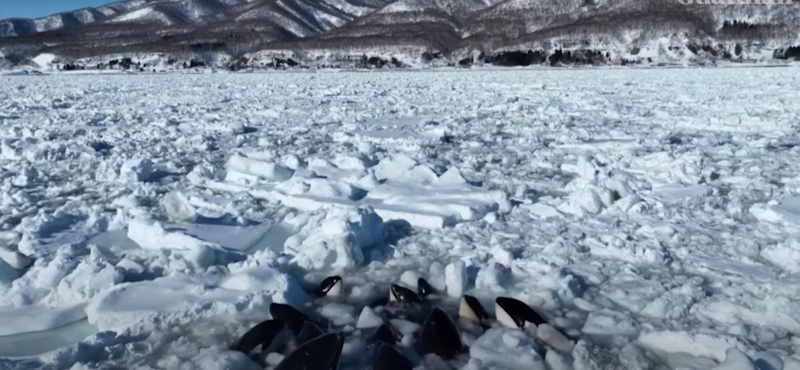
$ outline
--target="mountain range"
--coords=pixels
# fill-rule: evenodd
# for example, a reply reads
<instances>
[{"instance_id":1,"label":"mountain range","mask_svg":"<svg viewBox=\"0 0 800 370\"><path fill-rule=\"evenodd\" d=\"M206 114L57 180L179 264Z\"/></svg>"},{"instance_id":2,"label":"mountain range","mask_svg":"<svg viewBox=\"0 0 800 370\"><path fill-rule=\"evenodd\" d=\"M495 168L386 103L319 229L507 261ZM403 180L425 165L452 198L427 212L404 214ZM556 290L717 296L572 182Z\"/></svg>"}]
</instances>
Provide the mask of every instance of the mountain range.
<instances>
[{"instance_id":1,"label":"mountain range","mask_svg":"<svg viewBox=\"0 0 800 370\"><path fill-rule=\"evenodd\" d=\"M33 58L44 53L55 55L60 63L94 64L129 55L141 66L147 63L142 55L159 55L163 60L158 62L201 60L203 65L252 67L258 64L274 66L281 60L300 65L322 60L334 64L348 61L379 66L435 62L466 65L479 61L502 65L559 64L620 64L650 62L685 63L714 63L721 60L765 62L800 57L800 6L772 0L770 4L697 4L711 1L663 0L229 0L130 0L95 8L87 8L36 19L0 19L0 53L6 65L30 64Z\"/></svg>"}]
</instances>

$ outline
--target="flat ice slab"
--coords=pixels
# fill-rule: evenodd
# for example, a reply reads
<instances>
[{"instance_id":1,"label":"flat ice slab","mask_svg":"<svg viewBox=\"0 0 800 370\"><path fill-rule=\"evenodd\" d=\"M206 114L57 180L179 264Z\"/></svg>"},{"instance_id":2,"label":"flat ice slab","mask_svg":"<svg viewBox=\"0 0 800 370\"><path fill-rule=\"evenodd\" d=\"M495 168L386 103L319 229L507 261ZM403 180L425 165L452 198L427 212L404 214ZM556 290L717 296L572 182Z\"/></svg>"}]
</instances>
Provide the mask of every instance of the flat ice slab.
<instances>
[{"instance_id":1,"label":"flat ice slab","mask_svg":"<svg viewBox=\"0 0 800 370\"><path fill-rule=\"evenodd\" d=\"M41 307L33 306L11 307L0 307L0 336L6 336L25 333L45 331L64 326L81 320L86 317L84 310L86 304L79 304L60 308Z\"/></svg>"},{"instance_id":2,"label":"flat ice slab","mask_svg":"<svg viewBox=\"0 0 800 370\"><path fill-rule=\"evenodd\" d=\"M287 206L306 211L311 211L329 207L358 207L369 206L386 221L401 220L414 226L429 229L438 229L462 222L479 220L491 212L509 212L510 204L504 192L488 190L469 184L454 167L439 176L428 167L419 165L408 157L401 155L385 159L370 167L358 158L350 158L355 167L341 167L326 161L310 162L309 171L295 173L293 178L267 176L255 177L250 173L241 173L242 169L228 162L226 182L221 182L208 179L202 183L213 189L229 191L248 191L255 197L278 201ZM252 166L272 167L276 164L256 159L247 159Z\"/></svg>"},{"instance_id":3,"label":"flat ice slab","mask_svg":"<svg viewBox=\"0 0 800 370\"><path fill-rule=\"evenodd\" d=\"M4 336L0 336L0 358L22 358L38 356L66 347L76 344L97 332L97 328L90 324L84 319L48 330Z\"/></svg>"}]
</instances>

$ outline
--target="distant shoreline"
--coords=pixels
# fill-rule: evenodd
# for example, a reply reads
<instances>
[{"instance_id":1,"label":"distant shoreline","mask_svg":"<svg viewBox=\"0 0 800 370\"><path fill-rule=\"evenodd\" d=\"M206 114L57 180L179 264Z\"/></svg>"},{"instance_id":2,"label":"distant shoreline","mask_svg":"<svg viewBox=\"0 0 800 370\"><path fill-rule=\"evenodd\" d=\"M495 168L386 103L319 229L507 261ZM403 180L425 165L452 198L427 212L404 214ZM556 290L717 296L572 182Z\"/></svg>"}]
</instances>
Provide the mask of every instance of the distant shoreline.
<instances>
[{"instance_id":1,"label":"distant shoreline","mask_svg":"<svg viewBox=\"0 0 800 370\"><path fill-rule=\"evenodd\" d=\"M569 66L518 66L514 67L492 66L472 67L468 68L447 66L424 68L348 69L321 68L313 69L291 68L282 70L266 69L250 69L235 71L224 69L204 68L192 70L178 70L146 71L142 72L110 70L49 71L47 72L18 70L0 71L0 76L10 77L33 76L78 75L101 75L130 76L139 75L146 76L170 74L202 75L209 74L283 74L300 73L304 74L353 73L382 73L451 72L501 72L542 71L605 70L652 70L711 69L741 69L764 68L790 68L800 66L796 63L767 64L759 63L728 63L720 65L616 65L592 66L583 65Z\"/></svg>"}]
</instances>

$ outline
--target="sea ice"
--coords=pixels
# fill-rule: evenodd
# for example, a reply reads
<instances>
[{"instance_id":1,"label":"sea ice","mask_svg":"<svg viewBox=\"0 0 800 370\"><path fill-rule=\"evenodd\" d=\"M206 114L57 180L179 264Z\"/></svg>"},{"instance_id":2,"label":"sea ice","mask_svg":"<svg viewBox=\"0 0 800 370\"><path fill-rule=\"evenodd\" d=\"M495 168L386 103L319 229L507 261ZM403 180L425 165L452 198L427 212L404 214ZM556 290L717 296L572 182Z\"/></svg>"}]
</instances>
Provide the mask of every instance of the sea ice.
<instances>
[{"instance_id":1,"label":"sea ice","mask_svg":"<svg viewBox=\"0 0 800 370\"><path fill-rule=\"evenodd\" d=\"M505 328L493 328L485 332L470 348L470 354L472 358L481 360L484 366L494 366L512 370L541 370L545 369L544 361L537 351L538 348L532 338L528 334L521 330Z\"/></svg>"},{"instance_id":2,"label":"sea ice","mask_svg":"<svg viewBox=\"0 0 800 370\"><path fill-rule=\"evenodd\" d=\"M405 335L412 335L418 331L421 327L420 324L400 319L391 319L390 321L392 325L400 334Z\"/></svg>"},{"instance_id":3,"label":"sea ice","mask_svg":"<svg viewBox=\"0 0 800 370\"><path fill-rule=\"evenodd\" d=\"M138 181L143 182L149 180L153 172L153 163L147 158L136 158L124 162L120 168L120 181Z\"/></svg>"},{"instance_id":4,"label":"sea ice","mask_svg":"<svg viewBox=\"0 0 800 370\"><path fill-rule=\"evenodd\" d=\"M356 324L356 329L364 329L376 327L380 326L384 321L377 315L374 312L371 308L365 306L362 310L359 316L358 321Z\"/></svg>"},{"instance_id":5,"label":"sea ice","mask_svg":"<svg viewBox=\"0 0 800 370\"><path fill-rule=\"evenodd\" d=\"M222 314L231 314L258 306L262 307L272 302L297 304L303 302L302 289L294 279L283 274L262 271L259 275L249 271L239 275L247 278L233 278L226 280L219 286L211 285L199 278L185 275L175 275L144 282L121 284L94 297L86 309L89 322L103 330L123 331L128 330L139 333L152 331L155 325L162 327L184 324L190 321ZM259 283L252 283L253 279L258 279Z\"/></svg>"},{"instance_id":6,"label":"sea ice","mask_svg":"<svg viewBox=\"0 0 800 370\"><path fill-rule=\"evenodd\" d=\"M429 298L453 314L463 293L475 296L492 312L494 298L501 293L525 299L572 342L573 350L545 327L519 338L507 331L479 338L464 327L464 337L478 354L464 368L641 369L670 368L711 369L717 366L798 369L796 336L800 331L798 232L798 91L800 77L793 68L603 69L489 71L477 66L468 71L405 73L316 73L234 74L82 75L55 73L45 77L0 76L0 124L0 328L14 341L42 343L40 348L13 347L32 358L0 360L0 368L254 368L255 362L227 348L250 327L267 318L270 302L293 302L313 316L335 316L332 329L350 333L340 370L370 367L363 332L355 328L364 303L385 295L390 283L416 287L416 278L424 276L439 293ZM309 300L296 279L312 284L333 273L345 278L346 296ZM416 365L414 330L400 345ZM726 353L735 347L750 358L747 362ZM417 322L378 310L375 316ZM46 55L36 59L48 67L54 62ZM56 338L78 326L70 338ZM412 324L396 328L411 333Z\"/></svg>"},{"instance_id":7,"label":"sea ice","mask_svg":"<svg viewBox=\"0 0 800 370\"><path fill-rule=\"evenodd\" d=\"M451 297L458 297L462 296L466 288L467 281L466 268L466 264L462 261L457 261L446 266L445 271L445 279L447 290L447 294Z\"/></svg>"},{"instance_id":8,"label":"sea ice","mask_svg":"<svg viewBox=\"0 0 800 370\"><path fill-rule=\"evenodd\" d=\"M284 244L286 252L294 255L293 261L299 266L308 269L339 269L357 267L364 261L364 250L378 245L383 239L383 220L368 208L350 210L337 208L332 208L324 211L318 211L313 214L300 216L286 222L295 225L299 232L289 237Z\"/></svg>"}]
</instances>

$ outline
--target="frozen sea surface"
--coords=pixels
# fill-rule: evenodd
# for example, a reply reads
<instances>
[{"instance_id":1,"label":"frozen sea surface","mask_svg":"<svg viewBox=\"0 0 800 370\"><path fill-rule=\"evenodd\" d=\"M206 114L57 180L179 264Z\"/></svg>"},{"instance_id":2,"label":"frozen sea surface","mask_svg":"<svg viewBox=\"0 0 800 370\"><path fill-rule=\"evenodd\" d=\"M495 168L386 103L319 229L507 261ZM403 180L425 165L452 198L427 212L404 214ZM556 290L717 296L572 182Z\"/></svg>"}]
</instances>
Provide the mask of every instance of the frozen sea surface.
<instances>
[{"instance_id":1,"label":"frozen sea surface","mask_svg":"<svg viewBox=\"0 0 800 370\"><path fill-rule=\"evenodd\" d=\"M742 69L497 71L485 72L343 73L0 77L0 331L0 368L247 369L256 364L226 348L255 323L267 318L271 302L309 303L303 288L335 272L345 277L348 302L310 309L355 328L363 300L384 294L389 283L412 283L421 275L448 295L473 294L490 307L496 295L514 296L537 308L568 339L551 348L538 343L552 336L540 331L538 339L497 329L473 341L472 358L463 368L634 369L800 369L800 135L800 70L795 68ZM357 339L343 358L343 370L360 369Z\"/></svg>"}]
</instances>

